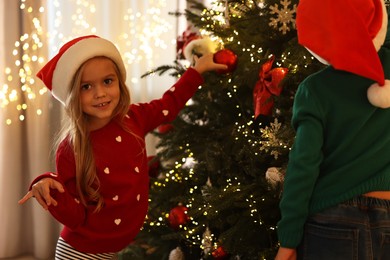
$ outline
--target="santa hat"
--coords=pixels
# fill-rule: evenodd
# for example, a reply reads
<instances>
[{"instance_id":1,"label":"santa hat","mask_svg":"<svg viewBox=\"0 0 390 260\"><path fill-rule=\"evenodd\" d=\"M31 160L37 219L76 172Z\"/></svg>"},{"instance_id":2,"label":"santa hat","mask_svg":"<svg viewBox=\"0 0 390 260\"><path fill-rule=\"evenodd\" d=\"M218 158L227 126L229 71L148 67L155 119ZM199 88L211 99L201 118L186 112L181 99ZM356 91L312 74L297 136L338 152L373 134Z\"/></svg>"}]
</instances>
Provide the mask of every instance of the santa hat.
<instances>
[{"instance_id":1,"label":"santa hat","mask_svg":"<svg viewBox=\"0 0 390 260\"><path fill-rule=\"evenodd\" d=\"M375 106L383 108L390 108L390 81L385 80L383 68L377 52L383 44L386 36L388 19L385 5L383 0L344 0L340 1L326 0L300 0L297 10L296 24L298 35L298 41L310 51L329 63L336 69L347 71L373 80L376 82L368 88L367 96L370 103Z\"/></svg>"},{"instance_id":2,"label":"santa hat","mask_svg":"<svg viewBox=\"0 0 390 260\"><path fill-rule=\"evenodd\" d=\"M193 62L194 55L199 56L205 55L210 53L214 53L218 47L216 42L212 41L209 37L205 37L199 36L196 35L187 40L184 44L183 49L183 54L187 61Z\"/></svg>"},{"instance_id":3,"label":"santa hat","mask_svg":"<svg viewBox=\"0 0 390 260\"><path fill-rule=\"evenodd\" d=\"M47 88L51 90L53 96L63 104L64 104L70 91L73 77L76 72L82 64L93 57L102 56L109 58L118 66L121 76L125 82L126 78L126 70L121 56L117 48L112 42L94 35L89 35L85 36L79 37L68 42L61 47L58 54L53 57L36 75L43 81Z\"/></svg>"}]
</instances>

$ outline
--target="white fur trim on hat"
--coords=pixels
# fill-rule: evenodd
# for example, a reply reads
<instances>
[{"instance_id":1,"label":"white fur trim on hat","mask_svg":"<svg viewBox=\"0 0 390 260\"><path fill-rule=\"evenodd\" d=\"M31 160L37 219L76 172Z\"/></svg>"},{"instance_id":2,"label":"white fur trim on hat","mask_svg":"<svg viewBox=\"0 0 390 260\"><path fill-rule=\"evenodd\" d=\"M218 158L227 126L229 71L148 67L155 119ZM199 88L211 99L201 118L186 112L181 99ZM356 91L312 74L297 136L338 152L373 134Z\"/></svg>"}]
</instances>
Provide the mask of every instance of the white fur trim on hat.
<instances>
[{"instance_id":1,"label":"white fur trim on hat","mask_svg":"<svg viewBox=\"0 0 390 260\"><path fill-rule=\"evenodd\" d=\"M192 40L185 46L183 54L187 61L193 62L193 58L195 54L199 56L215 52L217 48L217 44L214 42L208 37L203 37L205 38L196 39Z\"/></svg>"},{"instance_id":2,"label":"white fur trim on hat","mask_svg":"<svg viewBox=\"0 0 390 260\"><path fill-rule=\"evenodd\" d=\"M64 105L71 88L71 83L74 75L81 65L88 60L94 57L102 56L107 57L114 61L118 67L121 75L124 81L126 80L126 69L119 51L113 43L105 39L97 37L87 38L81 40L70 47L63 53L57 63L53 73L52 86L52 94Z\"/></svg>"}]
</instances>

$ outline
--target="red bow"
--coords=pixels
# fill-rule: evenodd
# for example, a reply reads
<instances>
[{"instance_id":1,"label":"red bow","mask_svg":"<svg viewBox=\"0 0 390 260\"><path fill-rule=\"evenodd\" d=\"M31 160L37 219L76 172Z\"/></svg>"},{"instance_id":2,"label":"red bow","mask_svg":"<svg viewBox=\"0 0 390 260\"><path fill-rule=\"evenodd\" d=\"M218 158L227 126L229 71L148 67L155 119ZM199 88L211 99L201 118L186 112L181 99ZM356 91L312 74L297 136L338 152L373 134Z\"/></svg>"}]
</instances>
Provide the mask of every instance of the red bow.
<instances>
[{"instance_id":1,"label":"red bow","mask_svg":"<svg viewBox=\"0 0 390 260\"><path fill-rule=\"evenodd\" d=\"M282 90L282 86L278 86L288 72L288 68L277 68L271 69L274 61L274 55L268 61L263 64L259 72L259 79L256 84L253 93L254 110L255 114L255 120L260 114L265 115L271 115L274 102L272 95L279 96Z\"/></svg>"}]
</instances>

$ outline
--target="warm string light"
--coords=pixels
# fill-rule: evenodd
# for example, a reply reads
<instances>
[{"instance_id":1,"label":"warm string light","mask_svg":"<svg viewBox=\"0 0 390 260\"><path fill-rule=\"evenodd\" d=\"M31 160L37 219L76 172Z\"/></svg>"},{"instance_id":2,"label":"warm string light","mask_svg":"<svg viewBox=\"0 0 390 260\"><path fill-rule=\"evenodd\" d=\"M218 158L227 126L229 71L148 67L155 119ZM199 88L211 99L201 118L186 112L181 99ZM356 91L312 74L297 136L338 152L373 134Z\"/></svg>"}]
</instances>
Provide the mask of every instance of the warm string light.
<instances>
[{"instance_id":1,"label":"warm string light","mask_svg":"<svg viewBox=\"0 0 390 260\"><path fill-rule=\"evenodd\" d=\"M96 18L99 9L91 0L69 0L66 4L73 7L71 15L63 11L71 9L62 7L64 1L54 0L48 3L48 11L43 6L35 7L33 0L21 0L20 8L23 13L26 22L30 27L15 43L15 47L12 53L15 58L14 69L9 66L4 69L5 81L0 88L0 108L16 107L17 116L20 121L24 121L27 109L35 109L37 116L44 114L44 110L40 107L36 108L38 102L34 101L40 96L47 95L48 91L44 85L35 79L36 69L42 66L47 59L46 55L41 55L40 52L49 52L49 56L57 52L60 46L74 37L87 34L99 34L99 29L94 22L101 20ZM170 48L174 48L176 43L175 38L166 43L161 37L171 30L174 26L163 18L161 10L167 6L167 0L153 0L148 2L149 7L142 13L131 8L127 9L123 15L123 20L127 26L115 41L119 44L119 48L123 55L126 66L128 66L142 62L154 67L153 60L157 59L159 54ZM48 23L49 29L43 29L40 17L44 13L52 20ZM16 120L13 112L5 121L8 126ZM139 83L139 76L132 76L129 80L134 84ZM65 33L64 24L66 24L66 28L71 28L70 32ZM42 39L47 39L46 45Z\"/></svg>"},{"instance_id":2,"label":"warm string light","mask_svg":"<svg viewBox=\"0 0 390 260\"><path fill-rule=\"evenodd\" d=\"M268 152L277 159L281 153L280 149L285 150L290 148L277 138L281 129L282 125L276 120L268 126L260 128L261 138L257 137L256 131L260 129L254 129L254 119L253 115L249 120L243 120L243 112L241 107L237 104L237 117L239 122L246 121L242 126L238 121L236 124L238 131L243 136L237 135L236 140L242 138L252 146L256 155L263 151ZM191 225L180 227L186 232L185 236L189 243L200 247L206 254L210 252L210 243L213 248L218 248L218 243L212 242L215 235L205 226L199 227L199 223L195 219L191 218ZM203 20L207 20L213 26L217 24L220 26L225 24L226 18L222 9L215 8L214 10L208 10L203 12ZM248 205L249 215L253 218L253 222L259 225L264 225L260 212L258 212L259 202L253 193L246 198ZM258 57L262 57L263 49L253 44L251 46L243 47L242 51L242 55L248 55L251 62L258 65L265 62ZM242 192L241 184L237 177L234 179L228 179L224 188L223 186L223 192L230 194ZM220 212L210 204L206 203L193 210L198 210L203 216L216 215ZM233 30L233 36L226 39L216 39L222 47L226 42L234 42L240 45L241 43L236 40L239 36L239 32ZM199 192L199 187L195 186L188 190L190 196L187 206L191 209L196 199L192 195ZM233 84L226 93L227 97L232 99L236 98L238 85ZM281 62L276 63L276 66L282 66L286 60L289 54L281 56ZM184 165L177 161L174 168L179 169ZM211 35L207 30L200 30L201 35ZM228 78L226 82L221 82L221 86L225 83L232 85L232 79ZM176 181L176 178L168 178L176 171L172 171L166 180L172 181ZM266 198L261 198L260 202L265 202ZM210 17L214 17L213 23L210 21ZM276 228L272 226L267 228L271 230ZM236 15L237 19L241 16ZM207 29L213 28L209 26Z\"/></svg>"},{"instance_id":3,"label":"warm string light","mask_svg":"<svg viewBox=\"0 0 390 260\"><path fill-rule=\"evenodd\" d=\"M209 254L220 245L216 242L214 242L215 236L207 227L205 224L201 224L193 217L189 216L191 221L186 225L180 225L180 230L184 232L184 235L188 243L201 249L204 250L205 254ZM194 173L193 169L197 162L193 158L194 155L189 148L189 144L187 144L180 148L185 152L185 156L179 160L175 161L173 169L164 175L163 179L154 182L155 185L160 186L159 183L163 183L163 186L170 182L182 182L184 177L179 177L181 168L190 172L188 179L193 177ZM219 211L210 204L206 202L194 209L192 205L196 202L196 198L192 195L199 193L200 187L196 186L188 188L189 199L185 206L190 209L194 210L198 210L202 215L206 217L210 215L214 216L219 214ZM258 202L253 194L249 194L246 200L250 216L253 218L253 222L259 225L263 225L264 224L258 211ZM241 183L238 177L236 177L227 179L225 187L222 187L222 191L229 194L242 192ZM149 225L151 227L167 226L167 220L169 216L169 212L162 212L159 218L153 221L146 220L145 225ZM212 186L212 184L208 181L204 186ZM203 196L208 196L208 193L202 191ZM266 227L271 230L275 230L275 227ZM262 199L263 203L265 200L263 197ZM252 121L249 125L254 123ZM274 128L280 127L279 125Z\"/></svg>"},{"instance_id":4,"label":"warm string light","mask_svg":"<svg viewBox=\"0 0 390 260\"><path fill-rule=\"evenodd\" d=\"M215 25L222 26L228 25L227 24L227 23L225 15L225 7L224 3L218 2L215 2L211 3L211 7L208 9L204 9L202 13L201 14L201 20L204 21L208 21L207 26L207 30L208 28L211 32L212 31Z\"/></svg>"},{"instance_id":5,"label":"warm string light","mask_svg":"<svg viewBox=\"0 0 390 260\"><path fill-rule=\"evenodd\" d=\"M28 3L31 1L21 0L21 3L19 7L26 17L26 26L30 28L29 32L22 35L20 37L15 43L12 53L15 60L12 68L8 66L5 69L4 73L6 82L4 82L0 90L0 107L8 109L11 115L16 115L5 119L5 124L10 125L18 119L20 121L24 121L26 117L26 111L28 108L35 109L35 113L39 116L42 115L43 111L37 104L34 104L34 100L41 96L45 95L47 92L46 88L38 86L36 83L34 70L37 64L41 63L44 59L40 54L43 45L41 38L43 31L40 20L36 16L45 11L43 6L36 8ZM13 108L17 111L12 111ZM12 117L18 117L16 119Z\"/></svg>"},{"instance_id":6,"label":"warm string light","mask_svg":"<svg viewBox=\"0 0 390 260\"><path fill-rule=\"evenodd\" d=\"M140 63L146 63L151 67L155 67L154 61L159 57L159 55L168 49L175 48L176 41L173 39L166 43L161 37L173 29L173 25L163 17L161 9L168 7L168 0L152 0L148 2L148 8L141 12L132 8L127 8L122 16L125 26L114 41L121 52L126 66L134 65ZM63 17L61 4L56 0L54 4L55 21L51 34L52 41L60 41L60 44L55 44L53 48L53 52L57 51L58 47L72 38L88 33L93 34L99 34L99 29L91 21L99 20L96 5L89 0L71 0L66 4L71 4L75 5L75 13L71 16L72 30L70 35L66 37L61 33L63 27L62 22L67 18ZM139 83L139 76L130 75L129 79L133 85Z\"/></svg>"},{"instance_id":7,"label":"warm string light","mask_svg":"<svg viewBox=\"0 0 390 260\"><path fill-rule=\"evenodd\" d=\"M152 7L147 9L144 13L131 9L127 9L124 19L127 23L128 29L119 38L125 41L126 50L124 53L124 58L128 64L130 64L147 59L150 63L155 57L159 51L163 51L171 47L173 47L176 42L166 43L160 37L172 29L172 24L162 18L161 12L161 8L167 6L167 1L161 1L155 1ZM144 26L147 20L148 26Z\"/></svg>"},{"instance_id":8,"label":"warm string light","mask_svg":"<svg viewBox=\"0 0 390 260\"><path fill-rule=\"evenodd\" d=\"M166 173L163 173L163 177L160 178L153 182L153 185L160 188L164 188L171 182L176 182L181 183L184 181L188 181L195 175L193 167L196 162L193 157L193 152L188 148L189 144L184 145L187 148L181 147L183 151L184 157L179 160L174 162L174 167ZM169 212L162 212L160 217L157 220L153 221L146 220L145 225L154 226L159 226L166 225L167 220L169 216ZM179 171L181 169L187 170L189 174L183 179L182 175ZM190 193L193 193L198 187L194 187L190 188ZM186 207L191 209L192 205L191 204L187 204ZM152 201L149 199L149 203Z\"/></svg>"},{"instance_id":9,"label":"warm string light","mask_svg":"<svg viewBox=\"0 0 390 260\"><path fill-rule=\"evenodd\" d=\"M185 237L189 243L195 246L199 246L206 254L210 254L211 250L210 247L215 248L219 247L216 242L212 242L215 236L207 227L203 225L199 228L199 224L195 219L190 217L191 221L190 225L182 226L181 230L185 232ZM197 186L189 188L188 193L189 196L187 206L193 210L198 210L203 216L216 215L220 213L209 202L199 206L196 209L192 208L194 203L196 202L196 198L193 195L198 193L200 188ZM253 129L254 119L253 117L242 127L238 126L239 132L242 132L245 139L254 146L258 151L263 144L255 138L255 130ZM264 224L258 211L258 203L253 194L251 194L247 199L249 214L253 218L253 222L262 225ZM258 64L264 62L258 58L263 53L263 49L254 44L247 48L243 48L243 55L249 55L251 62ZM181 182L180 173L180 169L182 169L186 158L183 158L182 161L175 162L173 169L165 175L165 181L168 182L174 181ZM241 184L237 177L236 178L227 180L226 185L222 191L229 194L242 192ZM232 85L226 93L229 98L233 99L237 93L238 85ZM151 223L151 225L166 225L166 218L170 215L165 212L165 217L158 218L158 222ZM234 36L224 40L218 39L223 47L224 41L229 42L237 41L234 38L240 36L238 32L234 30ZM275 136L277 131L281 126L274 121L275 126L270 130L266 128L271 133L271 136ZM237 114L239 119L242 119L242 108L237 104ZM221 82L221 84L227 83L228 85L232 84L232 79L228 78L226 82ZM205 30L201 30L201 35L209 35L209 33ZM267 137L261 136L264 140ZM198 124L205 123L203 122L198 122ZM208 13L204 12L204 16ZM221 11L218 15L222 15ZM274 150L270 153L273 154ZM224 21L222 18L220 21ZM190 172L190 178L192 177ZM266 144L268 147L269 143ZM202 195L207 196L207 194Z\"/></svg>"}]
</instances>

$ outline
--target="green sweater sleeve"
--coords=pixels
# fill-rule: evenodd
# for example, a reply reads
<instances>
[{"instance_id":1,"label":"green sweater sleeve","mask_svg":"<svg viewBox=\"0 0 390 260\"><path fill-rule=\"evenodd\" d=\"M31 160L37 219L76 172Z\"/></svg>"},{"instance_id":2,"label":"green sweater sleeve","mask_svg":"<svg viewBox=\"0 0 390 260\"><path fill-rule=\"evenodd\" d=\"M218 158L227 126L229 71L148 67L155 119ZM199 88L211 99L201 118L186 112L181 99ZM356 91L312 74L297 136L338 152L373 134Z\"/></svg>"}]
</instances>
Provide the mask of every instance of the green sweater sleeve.
<instances>
[{"instance_id":1,"label":"green sweater sleeve","mask_svg":"<svg viewBox=\"0 0 390 260\"><path fill-rule=\"evenodd\" d=\"M322 112L319 105L319 100L303 82L299 87L295 97L293 111L292 122L293 126L296 131L296 138L290 154L289 163L285 178L283 194L280 206L282 218L278 224L278 235L280 243L282 247L293 248L297 247L301 240L303 235L304 224L308 215L311 195L319 174L319 169L322 159L323 131Z\"/></svg>"}]
</instances>

